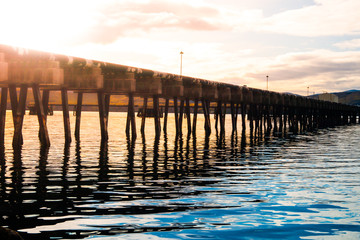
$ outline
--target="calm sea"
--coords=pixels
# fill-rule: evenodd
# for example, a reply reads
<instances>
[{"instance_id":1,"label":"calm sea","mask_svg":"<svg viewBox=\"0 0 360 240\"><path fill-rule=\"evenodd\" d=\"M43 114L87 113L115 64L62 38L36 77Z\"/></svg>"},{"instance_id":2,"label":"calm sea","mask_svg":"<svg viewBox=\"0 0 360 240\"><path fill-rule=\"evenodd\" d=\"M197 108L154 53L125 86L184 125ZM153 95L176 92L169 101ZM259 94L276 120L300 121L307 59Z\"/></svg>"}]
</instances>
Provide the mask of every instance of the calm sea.
<instances>
[{"instance_id":1,"label":"calm sea","mask_svg":"<svg viewBox=\"0 0 360 240\"><path fill-rule=\"evenodd\" d=\"M98 114L94 112L82 112L81 142L74 141L68 146L64 145L62 113L58 112L47 118L52 146L48 149L41 149L38 139L37 117L26 115L23 130L24 144L21 150L14 151L11 146L13 130L11 112L7 112L6 144L1 153L0 190L0 226L7 226L20 232L25 239L248 239L360 239L360 125L339 127L285 138L274 138L253 142L244 134L231 135L231 122L228 116L225 139L216 138L215 130L209 138L204 137L203 118L199 115L196 139L187 137L184 120L184 137L176 139L173 132L174 118L170 116L167 136L162 133L160 139L155 139L153 119L147 119L145 140L139 133L135 143L129 142L125 136L124 129L126 117L124 113L110 113L109 128L109 141L107 145L101 145ZM75 119L71 116L72 128ZM139 118L136 126L140 126Z\"/></svg>"}]
</instances>

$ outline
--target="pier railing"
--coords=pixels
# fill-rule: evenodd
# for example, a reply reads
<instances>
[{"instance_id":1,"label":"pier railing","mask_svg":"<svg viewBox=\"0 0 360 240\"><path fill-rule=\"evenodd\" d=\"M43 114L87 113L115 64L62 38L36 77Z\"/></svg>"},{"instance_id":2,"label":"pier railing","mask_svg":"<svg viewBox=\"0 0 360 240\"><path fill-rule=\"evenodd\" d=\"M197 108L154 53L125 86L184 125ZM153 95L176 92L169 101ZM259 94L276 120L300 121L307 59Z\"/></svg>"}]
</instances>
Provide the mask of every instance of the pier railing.
<instances>
[{"instance_id":1,"label":"pier railing","mask_svg":"<svg viewBox=\"0 0 360 240\"><path fill-rule=\"evenodd\" d=\"M63 113L65 142L71 142L71 132L69 116L68 91L76 91L78 95L76 110L75 139L80 139L80 128L83 94L96 92L97 96L102 141L108 141L108 125L110 98L113 95L128 95L128 114L125 133L134 140L137 135L135 116L134 97L139 97L143 98L141 129L140 134L144 134L148 98L152 98L156 135L161 133L160 118L160 98L165 101L164 112L163 131L167 131L169 107L173 109L175 116L175 122L174 126L177 134L182 134L183 117L186 116L188 134L195 134L199 109L201 106L205 121L204 130L206 134L211 134L211 123L210 119L211 107L215 109L215 129L223 135L225 131L225 117L229 113L232 119L232 130L237 132L238 115L241 115L243 131L246 127L246 117L249 123L250 134L268 134L272 131L277 134L288 132L297 133L331 126L358 123L359 119L360 107L312 99L300 96L267 91L224 83L182 76L150 70L92 60L0 45L0 76L1 98L0 121L0 144L4 145L5 122L8 92L10 99L14 126L13 147L19 146L23 143L22 128L26 106L28 88L32 88L39 125L39 137L42 145L49 146L50 142L47 127L47 113L50 91L60 91Z\"/></svg>"}]
</instances>

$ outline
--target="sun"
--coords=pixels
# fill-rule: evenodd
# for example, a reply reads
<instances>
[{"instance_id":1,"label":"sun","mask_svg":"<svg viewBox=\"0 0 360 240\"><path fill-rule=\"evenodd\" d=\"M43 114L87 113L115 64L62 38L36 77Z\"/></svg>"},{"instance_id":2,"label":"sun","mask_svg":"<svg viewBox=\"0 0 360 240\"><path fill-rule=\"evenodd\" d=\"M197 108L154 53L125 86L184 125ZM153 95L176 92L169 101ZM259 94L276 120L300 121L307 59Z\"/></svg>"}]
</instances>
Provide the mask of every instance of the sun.
<instances>
[{"instance_id":1,"label":"sun","mask_svg":"<svg viewBox=\"0 0 360 240\"><path fill-rule=\"evenodd\" d=\"M86 31L90 28L96 16L96 1L84 1L80 0L74 1L69 1L65 0L59 1L33 0L35 1L14 1L6 1L0 4L0 30L1 32L0 43L28 48L61 53L66 50L66 47L77 43L82 37L86 35Z\"/></svg>"}]
</instances>

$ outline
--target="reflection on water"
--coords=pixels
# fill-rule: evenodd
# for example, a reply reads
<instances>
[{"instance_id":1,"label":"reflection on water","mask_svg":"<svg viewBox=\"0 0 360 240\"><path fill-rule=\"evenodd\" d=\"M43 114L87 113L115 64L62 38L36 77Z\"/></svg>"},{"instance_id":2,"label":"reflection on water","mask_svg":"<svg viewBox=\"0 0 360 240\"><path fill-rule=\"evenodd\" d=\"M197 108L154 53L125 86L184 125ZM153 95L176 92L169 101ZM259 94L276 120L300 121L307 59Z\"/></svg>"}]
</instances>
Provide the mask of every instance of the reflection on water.
<instances>
[{"instance_id":1,"label":"reflection on water","mask_svg":"<svg viewBox=\"0 0 360 240\"><path fill-rule=\"evenodd\" d=\"M169 127L166 135L156 139L151 121L146 127L146 136L133 142L124 137L125 114L111 112L109 144L100 143L97 113L84 113L81 134L81 142L63 145L61 114L56 112L53 117L49 117L50 134L52 145L49 149L40 147L37 138L37 126L25 125L30 120L25 120L23 149L11 149L11 129L7 130L6 146L0 152L0 225L16 229L27 239L81 239L85 238L116 239L228 239L319 238L330 235L340 238L356 239L360 237L360 152L358 145L360 138L360 126L347 126L289 138L249 138L249 132L239 132L222 137L215 134L208 136L203 135L203 119L199 118L196 138L184 136L176 137Z\"/></svg>"}]
</instances>

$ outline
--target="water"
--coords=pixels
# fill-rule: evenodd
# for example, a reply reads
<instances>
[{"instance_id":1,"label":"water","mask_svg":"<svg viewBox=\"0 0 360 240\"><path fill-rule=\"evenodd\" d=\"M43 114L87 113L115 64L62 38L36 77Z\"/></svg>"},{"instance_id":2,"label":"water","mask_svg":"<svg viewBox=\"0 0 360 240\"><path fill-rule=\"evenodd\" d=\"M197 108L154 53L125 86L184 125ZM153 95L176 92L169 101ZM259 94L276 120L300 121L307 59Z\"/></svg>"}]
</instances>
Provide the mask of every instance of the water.
<instances>
[{"instance_id":1,"label":"water","mask_svg":"<svg viewBox=\"0 0 360 240\"><path fill-rule=\"evenodd\" d=\"M12 118L8 111L5 149L1 157L0 188L0 226L7 226L20 232L25 239L360 239L360 125L340 127L282 139L273 138L253 144L239 133L237 137L232 137L229 130L224 141L219 141L214 131L208 140L203 133L203 118L199 116L196 140L186 138L186 130L183 138L176 141L172 129L174 120L170 114L168 136L154 139L153 119L147 120L145 140L139 136L134 144L130 144L125 137L124 128L126 117L125 113L110 113L109 132L109 145L101 146L98 113L83 112L80 143L73 142L69 147L64 145L62 116L59 111L47 119L52 146L48 149L40 149L37 133L37 117L26 115L24 126L24 145L21 150L13 151L11 146L12 134ZM227 130L231 129L230 119L227 119ZM71 116L72 127L75 119ZM137 119L138 128L141 122Z\"/></svg>"}]
</instances>

